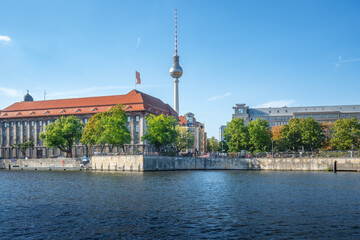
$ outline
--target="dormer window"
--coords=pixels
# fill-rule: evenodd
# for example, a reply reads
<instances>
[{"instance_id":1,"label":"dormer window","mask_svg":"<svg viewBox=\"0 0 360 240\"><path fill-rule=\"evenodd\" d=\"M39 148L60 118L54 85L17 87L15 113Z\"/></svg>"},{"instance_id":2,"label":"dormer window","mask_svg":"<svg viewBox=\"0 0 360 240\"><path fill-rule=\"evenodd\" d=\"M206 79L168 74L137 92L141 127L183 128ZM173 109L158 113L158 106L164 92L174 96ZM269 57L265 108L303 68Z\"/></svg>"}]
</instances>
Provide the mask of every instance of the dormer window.
<instances>
[{"instance_id":1,"label":"dormer window","mask_svg":"<svg viewBox=\"0 0 360 240\"><path fill-rule=\"evenodd\" d=\"M61 110L63 111L60 111L60 113L65 113L65 110Z\"/></svg>"},{"instance_id":2,"label":"dormer window","mask_svg":"<svg viewBox=\"0 0 360 240\"><path fill-rule=\"evenodd\" d=\"M90 111L97 111L97 108L94 108Z\"/></svg>"},{"instance_id":3,"label":"dormer window","mask_svg":"<svg viewBox=\"0 0 360 240\"><path fill-rule=\"evenodd\" d=\"M22 114L19 112L15 115L18 116Z\"/></svg>"},{"instance_id":4,"label":"dormer window","mask_svg":"<svg viewBox=\"0 0 360 240\"><path fill-rule=\"evenodd\" d=\"M45 111L44 114L49 114L49 111Z\"/></svg>"},{"instance_id":5,"label":"dormer window","mask_svg":"<svg viewBox=\"0 0 360 240\"><path fill-rule=\"evenodd\" d=\"M1 115L5 117L6 116L7 116L6 112L5 114Z\"/></svg>"},{"instance_id":6,"label":"dormer window","mask_svg":"<svg viewBox=\"0 0 360 240\"><path fill-rule=\"evenodd\" d=\"M74 112L82 112L80 111L82 110L78 109Z\"/></svg>"},{"instance_id":7,"label":"dormer window","mask_svg":"<svg viewBox=\"0 0 360 240\"><path fill-rule=\"evenodd\" d=\"M127 106L126 109L127 110L132 109L132 107L131 106Z\"/></svg>"},{"instance_id":8,"label":"dormer window","mask_svg":"<svg viewBox=\"0 0 360 240\"><path fill-rule=\"evenodd\" d=\"M28 115L34 115L35 113L36 112L32 112Z\"/></svg>"}]
</instances>

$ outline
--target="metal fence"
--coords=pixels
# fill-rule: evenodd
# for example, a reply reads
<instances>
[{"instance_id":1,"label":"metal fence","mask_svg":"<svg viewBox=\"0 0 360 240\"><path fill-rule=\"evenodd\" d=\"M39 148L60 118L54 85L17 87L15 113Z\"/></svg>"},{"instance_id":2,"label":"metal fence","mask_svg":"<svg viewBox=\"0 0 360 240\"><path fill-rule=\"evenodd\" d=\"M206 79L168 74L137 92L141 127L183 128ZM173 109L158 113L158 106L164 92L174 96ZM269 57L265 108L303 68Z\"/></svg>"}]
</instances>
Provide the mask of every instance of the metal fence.
<instances>
[{"instance_id":1,"label":"metal fence","mask_svg":"<svg viewBox=\"0 0 360 240\"><path fill-rule=\"evenodd\" d=\"M209 154L209 157L230 158L360 158L360 150L355 150L357 151L322 151L304 152L298 151L300 152L276 152L270 153L272 152L254 153L249 152L243 153L245 152L237 153L213 153Z\"/></svg>"}]
</instances>

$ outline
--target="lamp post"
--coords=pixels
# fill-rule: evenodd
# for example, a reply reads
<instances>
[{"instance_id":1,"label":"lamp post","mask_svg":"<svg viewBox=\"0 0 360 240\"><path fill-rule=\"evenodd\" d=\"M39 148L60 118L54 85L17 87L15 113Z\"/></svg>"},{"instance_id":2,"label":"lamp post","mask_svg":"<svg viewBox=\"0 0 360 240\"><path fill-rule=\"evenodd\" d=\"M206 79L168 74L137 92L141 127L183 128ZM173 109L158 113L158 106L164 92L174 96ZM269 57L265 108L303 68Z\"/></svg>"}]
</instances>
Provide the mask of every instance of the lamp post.
<instances>
[{"instance_id":1,"label":"lamp post","mask_svg":"<svg viewBox=\"0 0 360 240\"><path fill-rule=\"evenodd\" d=\"M272 143L272 159L274 157L273 154L273 140L271 141Z\"/></svg>"}]
</instances>

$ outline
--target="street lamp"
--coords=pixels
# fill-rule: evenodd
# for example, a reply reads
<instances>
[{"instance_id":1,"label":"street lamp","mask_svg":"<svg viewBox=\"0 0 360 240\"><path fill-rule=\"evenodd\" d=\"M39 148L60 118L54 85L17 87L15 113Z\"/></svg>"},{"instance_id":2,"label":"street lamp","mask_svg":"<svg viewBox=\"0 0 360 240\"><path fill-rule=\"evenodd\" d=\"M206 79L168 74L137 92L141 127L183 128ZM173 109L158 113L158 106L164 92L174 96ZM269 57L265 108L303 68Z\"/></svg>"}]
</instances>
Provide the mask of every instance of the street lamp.
<instances>
[{"instance_id":1,"label":"street lamp","mask_svg":"<svg viewBox=\"0 0 360 240\"><path fill-rule=\"evenodd\" d=\"M273 152L273 140L271 141L272 143L272 159L274 157Z\"/></svg>"}]
</instances>

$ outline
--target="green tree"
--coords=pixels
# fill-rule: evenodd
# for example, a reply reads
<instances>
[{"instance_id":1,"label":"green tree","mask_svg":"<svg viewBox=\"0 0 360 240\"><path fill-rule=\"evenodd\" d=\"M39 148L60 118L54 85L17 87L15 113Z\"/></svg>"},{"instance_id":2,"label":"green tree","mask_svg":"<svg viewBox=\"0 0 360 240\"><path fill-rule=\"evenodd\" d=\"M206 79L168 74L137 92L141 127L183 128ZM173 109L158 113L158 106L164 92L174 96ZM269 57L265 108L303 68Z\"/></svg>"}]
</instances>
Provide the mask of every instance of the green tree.
<instances>
[{"instance_id":1,"label":"green tree","mask_svg":"<svg viewBox=\"0 0 360 240\"><path fill-rule=\"evenodd\" d=\"M101 127L101 122L100 122L102 115L102 113L98 113L94 115L93 115L86 124L83 130L82 136L80 142L85 146L86 150L86 156L89 157L89 151L91 147L97 144L99 140L102 141L102 137L101 135L103 131ZM105 144L103 140L103 145Z\"/></svg>"},{"instance_id":2,"label":"green tree","mask_svg":"<svg viewBox=\"0 0 360 240\"><path fill-rule=\"evenodd\" d=\"M178 134L176 130L175 129L175 125L177 121L174 117L170 116L166 116L163 114L157 116L151 114L150 116L146 117L147 122L147 126L148 126L146 134L142 135L142 140L146 140L159 151L161 147L172 145L174 144Z\"/></svg>"},{"instance_id":3,"label":"green tree","mask_svg":"<svg viewBox=\"0 0 360 240\"><path fill-rule=\"evenodd\" d=\"M211 138L207 140L207 151L210 152L217 152L219 148L219 144L218 140L214 137L211 137Z\"/></svg>"},{"instance_id":4,"label":"green tree","mask_svg":"<svg viewBox=\"0 0 360 240\"><path fill-rule=\"evenodd\" d=\"M323 131L320 123L317 122L314 118L310 117L311 118L306 118L301 120L301 137L302 145L306 151L313 151L321 147L322 144L325 138L324 137Z\"/></svg>"},{"instance_id":5,"label":"green tree","mask_svg":"<svg viewBox=\"0 0 360 240\"><path fill-rule=\"evenodd\" d=\"M177 132L177 136L175 142L175 148L178 153L183 150L190 148L194 146L194 138L193 134L184 127L177 125L175 128Z\"/></svg>"},{"instance_id":6,"label":"green tree","mask_svg":"<svg viewBox=\"0 0 360 240\"><path fill-rule=\"evenodd\" d=\"M360 124L357 119L353 118L349 119L341 119L337 120L332 128L331 139L331 143L334 148L338 150L348 150L353 148L358 149L360 144Z\"/></svg>"},{"instance_id":7,"label":"green tree","mask_svg":"<svg viewBox=\"0 0 360 240\"><path fill-rule=\"evenodd\" d=\"M110 151L111 153L114 147L121 147L125 152L124 145L129 144L131 141L131 137L130 132L126 125L127 121L127 116L122 105L117 105L102 115L101 122L104 131L102 133L105 143L109 145Z\"/></svg>"},{"instance_id":8,"label":"green tree","mask_svg":"<svg viewBox=\"0 0 360 240\"><path fill-rule=\"evenodd\" d=\"M124 150L124 145L131 142L131 136L129 131L126 125L127 120L127 116L121 105L118 105L103 113L98 113L91 117L86 125L85 125L81 140L88 150L94 145L100 146L102 153L106 146L107 144L111 153L114 147L120 147Z\"/></svg>"},{"instance_id":9,"label":"green tree","mask_svg":"<svg viewBox=\"0 0 360 240\"><path fill-rule=\"evenodd\" d=\"M224 153L228 152L229 149L227 144L226 141L220 141L219 143L218 152L224 152Z\"/></svg>"},{"instance_id":10,"label":"green tree","mask_svg":"<svg viewBox=\"0 0 360 240\"><path fill-rule=\"evenodd\" d=\"M241 118L236 118L231 120L231 122L227 123L227 125L224 131L224 136L228 146L230 152L239 152L242 150L248 150L249 142L249 135L248 130L246 126L244 126L244 120Z\"/></svg>"},{"instance_id":11,"label":"green tree","mask_svg":"<svg viewBox=\"0 0 360 240\"><path fill-rule=\"evenodd\" d=\"M270 131L268 122L265 120L260 120L259 118L255 120L250 122L247 127L248 128L249 136L249 150L253 152L264 152L268 151L271 147L271 133Z\"/></svg>"},{"instance_id":12,"label":"green tree","mask_svg":"<svg viewBox=\"0 0 360 240\"><path fill-rule=\"evenodd\" d=\"M83 125L79 119L74 116L70 116L66 117L62 117L58 119L46 127L46 133L40 132L40 139L44 142L44 146L54 148L58 148L62 151L67 153L67 157L72 157L72 150L73 144L81 138L82 131Z\"/></svg>"},{"instance_id":13,"label":"green tree","mask_svg":"<svg viewBox=\"0 0 360 240\"><path fill-rule=\"evenodd\" d=\"M29 140L26 139L22 142L24 143L17 143L12 145L11 148L14 149L12 148L17 148L21 151L23 156L26 157L26 150L30 148L33 148L34 146L34 140L30 138Z\"/></svg>"},{"instance_id":14,"label":"green tree","mask_svg":"<svg viewBox=\"0 0 360 240\"><path fill-rule=\"evenodd\" d=\"M281 144L285 149L294 151L299 149L302 145L302 139L301 130L302 132L301 125L301 120L296 118L291 118L287 126L285 124L281 130Z\"/></svg>"}]
</instances>

